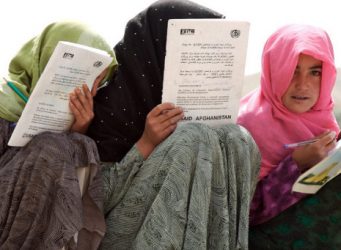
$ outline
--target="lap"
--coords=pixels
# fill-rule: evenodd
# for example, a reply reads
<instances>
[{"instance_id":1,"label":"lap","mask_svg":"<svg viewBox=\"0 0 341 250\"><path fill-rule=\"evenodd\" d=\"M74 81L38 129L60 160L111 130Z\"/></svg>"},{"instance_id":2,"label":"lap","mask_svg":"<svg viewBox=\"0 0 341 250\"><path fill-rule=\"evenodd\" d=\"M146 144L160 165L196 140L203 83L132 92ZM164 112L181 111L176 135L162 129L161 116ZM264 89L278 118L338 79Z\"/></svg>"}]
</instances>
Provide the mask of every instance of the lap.
<instances>
[{"instance_id":1,"label":"lap","mask_svg":"<svg viewBox=\"0 0 341 250\"><path fill-rule=\"evenodd\" d=\"M88 137L78 134L63 133L59 134L47 132L37 135L25 147L8 147L7 142L10 136L11 129L0 130L0 135L3 151L0 156L0 226L3 230L0 236L0 247L15 249L25 246L32 248L61 248L82 226L83 221L82 214L82 202L79 185L75 169L79 167L91 166L91 178L89 178L90 187L87 191L88 195L97 206L101 207L102 198L100 181L96 174L98 166L98 156L95 143ZM1 120L0 127L9 128L9 122Z\"/></svg>"},{"instance_id":2,"label":"lap","mask_svg":"<svg viewBox=\"0 0 341 250\"><path fill-rule=\"evenodd\" d=\"M247 132L236 125L227 125L218 129L213 129L205 125L197 123L179 126L174 133L158 146L150 156L134 174L129 176L124 189L124 194L119 193L115 194L123 198L110 210L106 218L107 226L107 234L102 244L103 249L117 248L124 249L131 249L132 245L146 249L155 246L173 247L177 248L204 249L209 245L213 249L218 249L227 243L224 239L230 239L229 245L234 246L238 240L244 246L247 235L247 229L248 207L253 187L252 186L256 179L259 160L258 150L253 149L255 145Z\"/></svg>"},{"instance_id":3,"label":"lap","mask_svg":"<svg viewBox=\"0 0 341 250\"><path fill-rule=\"evenodd\" d=\"M302 200L298 203L286 210L276 217L265 223L250 229L250 249L313 249L341 249L341 186L341 174L334 179L328 183L317 193Z\"/></svg>"}]
</instances>

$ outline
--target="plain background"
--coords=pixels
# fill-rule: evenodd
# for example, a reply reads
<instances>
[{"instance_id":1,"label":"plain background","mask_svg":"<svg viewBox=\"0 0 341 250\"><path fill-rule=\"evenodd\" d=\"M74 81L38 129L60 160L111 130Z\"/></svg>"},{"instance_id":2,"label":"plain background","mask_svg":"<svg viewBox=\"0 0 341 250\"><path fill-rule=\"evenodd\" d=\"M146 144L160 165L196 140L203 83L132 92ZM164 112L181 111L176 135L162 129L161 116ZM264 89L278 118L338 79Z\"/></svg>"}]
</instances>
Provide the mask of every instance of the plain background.
<instances>
[{"instance_id":1,"label":"plain background","mask_svg":"<svg viewBox=\"0 0 341 250\"><path fill-rule=\"evenodd\" d=\"M93 1L83 0L42 0L5 0L0 3L1 12L0 17L1 45L0 50L0 74L6 76L8 64L10 60L25 42L40 32L49 23L62 20L75 20L85 22L93 27L106 38L109 43L113 46L122 38L125 25L129 19L151 4L155 0L97 0ZM260 64L262 48L268 36L281 26L290 23L300 23L316 25L324 29L329 33L334 46L337 67L341 67L341 13L336 0L326 0L320 1L311 0L196 0L196 2L215 10L225 15L228 20L247 21L251 23L250 30L246 66L245 70L246 76L260 71Z\"/></svg>"}]
</instances>

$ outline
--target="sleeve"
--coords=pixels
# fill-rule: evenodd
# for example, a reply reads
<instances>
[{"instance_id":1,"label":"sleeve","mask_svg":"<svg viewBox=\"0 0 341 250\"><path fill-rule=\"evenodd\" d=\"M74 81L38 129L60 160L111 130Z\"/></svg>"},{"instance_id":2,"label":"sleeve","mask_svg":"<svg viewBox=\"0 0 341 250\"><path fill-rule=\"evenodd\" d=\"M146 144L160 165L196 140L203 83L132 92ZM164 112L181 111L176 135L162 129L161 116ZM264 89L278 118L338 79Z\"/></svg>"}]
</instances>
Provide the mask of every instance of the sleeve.
<instances>
[{"instance_id":1,"label":"sleeve","mask_svg":"<svg viewBox=\"0 0 341 250\"><path fill-rule=\"evenodd\" d=\"M290 155L283 160L271 173L259 181L257 184L256 190L251 204L250 213L250 226L265 222L277 215L284 210L297 202L307 195L305 194L293 192L291 188L301 173L296 163L295 163Z\"/></svg>"},{"instance_id":2,"label":"sleeve","mask_svg":"<svg viewBox=\"0 0 341 250\"><path fill-rule=\"evenodd\" d=\"M138 172L144 161L143 157L138 150L135 144L121 161L122 162L102 162L102 171L104 194L104 211L106 215L117 203L121 198L125 192L125 188L129 187L134 175Z\"/></svg>"},{"instance_id":3,"label":"sleeve","mask_svg":"<svg viewBox=\"0 0 341 250\"><path fill-rule=\"evenodd\" d=\"M8 142L15 127L16 123L10 122L0 117L0 157L2 157L5 153L9 146L8 147Z\"/></svg>"}]
</instances>

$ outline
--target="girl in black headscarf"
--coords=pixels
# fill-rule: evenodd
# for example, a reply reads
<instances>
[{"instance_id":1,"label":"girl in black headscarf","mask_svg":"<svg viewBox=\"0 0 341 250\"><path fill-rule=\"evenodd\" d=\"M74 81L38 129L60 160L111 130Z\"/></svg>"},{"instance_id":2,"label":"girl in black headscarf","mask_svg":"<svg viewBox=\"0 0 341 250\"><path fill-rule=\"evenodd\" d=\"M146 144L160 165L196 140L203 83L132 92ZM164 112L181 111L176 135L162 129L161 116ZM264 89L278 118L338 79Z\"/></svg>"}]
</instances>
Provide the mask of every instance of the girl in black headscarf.
<instances>
[{"instance_id":1,"label":"girl in black headscarf","mask_svg":"<svg viewBox=\"0 0 341 250\"><path fill-rule=\"evenodd\" d=\"M119 66L108 87L99 92L95 99L95 118L88 133L97 143L103 165L103 173L105 197L104 207L106 219L107 230L101 248L106 249L247 249L249 204L256 182L259 163L259 156L257 148L251 136L241 127L231 124L214 129L199 123L180 126L176 129L176 124L184 114L180 108L168 103L160 104L161 98L167 25L168 19L181 18L223 18L220 14L191 2L168 0L155 3L129 21L122 41L114 47Z\"/></svg>"},{"instance_id":2,"label":"girl in black headscarf","mask_svg":"<svg viewBox=\"0 0 341 250\"><path fill-rule=\"evenodd\" d=\"M188 1L178 0L173 1L158 1L129 21L123 39L114 48L114 49L119 66L114 77L104 91L100 91L95 99L95 112L96 116L88 132L89 136L94 138L97 143L100 155L102 161L120 161L132 146L141 136L144 128L146 116L151 109L161 102L162 87L164 64L167 29L167 23L169 19L192 18L222 18L223 16L216 12Z\"/></svg>"}]
</instances>

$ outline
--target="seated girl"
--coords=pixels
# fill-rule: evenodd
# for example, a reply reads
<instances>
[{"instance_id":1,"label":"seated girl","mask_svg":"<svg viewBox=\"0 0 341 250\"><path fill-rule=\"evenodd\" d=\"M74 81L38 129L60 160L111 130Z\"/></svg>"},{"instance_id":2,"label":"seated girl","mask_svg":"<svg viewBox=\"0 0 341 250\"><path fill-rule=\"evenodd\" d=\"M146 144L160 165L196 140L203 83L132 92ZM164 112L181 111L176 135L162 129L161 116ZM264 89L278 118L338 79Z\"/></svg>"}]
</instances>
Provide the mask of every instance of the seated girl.
<instances>
[{"instance_id":1,"label":"seated girl","mask_svg":"<svg viewBox=\"0 0 341 250\"><path fill-rule=\"evenodd\" d=\"M99 167L99 158L96 145L89 137L81 134L86 132L87 127L93 116L93 107L92 97L96 92L97 86L102 83L105 75L101 75L95 82L91 93L84 83L82 90L76 89L70 96L70 108L75 116L75 120L69 132L59 134L47 132L37 135L24 147L8 147L7 143L15 125L25 106L25 102L3 82L1 82L0 95L0 236L0 249L60 249L67 246L71 247L73 242L73 236L79 232L79 241L84 243L89 242L93 249L97 248L105 232L104 218L102 214L103 195ZM25 44L11 62L9 68L9 79L26 97L30 96L58 41L67 41L83 44L107 51L114 57L113 51L102 38L87 27L78 23L66 22L61 22L48 25L42 33ZM76 173L76 167L86 167L90 167L89 174L88 187L83 194L82 199ZM116 64L115 58L108 71L110 72Z\"/></svg>"},{"instance_id":2,"label":"seated girl","mask_svg":"<svg viewBox=\"0 0 341 250\"><path fill-rule=\"evenodd\" d=\"M258 184L252 201L250 213L250 226L261 225L251 230L250 245L252 249L299 249L337 249L341 247L340 232L341 213L339 208L341 204L340 176L332 181L318 193L314 197L292 191L292 187L299 175L323 159L335 146L337 136L340 130L333 113L333 100L331 94L335 83L336 73L332 44L327 33L322 29L306 25L289 25L281 28L269 37L264 48L262 60L262 70L260 87L242 99L238 123L248 129L257 143L262 156L261 167ZM291 149L284 148L284 144L293 143L308 140L313 138L319 139L316 142Z\"/></svg>"},{"instance_id":3,"label":"seated girl","mask_svg":"<svg viewBox=\"0 0 341 250\"><path fill-rule=\"evenodd\" d=\"M155 3L129 21L125 31L124 39L114 47L119 66L109 85L95 97L95 118L89 129L89 135L94 138L98 146L101 160L105 161L103 171L105 198L104 208L106 219L107 231L100 249L248 249L248 234L249 202L253 192L259 165L259 153L251 137L243 127L232 124L213 129L202 124L193 124L183 125L177 124L184 114L180 108L168 103L160 104L164 64L167 22L171 18L222 18L220 14L189 1L162 0Z\"/></svg>"}]
</instances>

